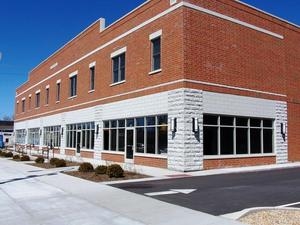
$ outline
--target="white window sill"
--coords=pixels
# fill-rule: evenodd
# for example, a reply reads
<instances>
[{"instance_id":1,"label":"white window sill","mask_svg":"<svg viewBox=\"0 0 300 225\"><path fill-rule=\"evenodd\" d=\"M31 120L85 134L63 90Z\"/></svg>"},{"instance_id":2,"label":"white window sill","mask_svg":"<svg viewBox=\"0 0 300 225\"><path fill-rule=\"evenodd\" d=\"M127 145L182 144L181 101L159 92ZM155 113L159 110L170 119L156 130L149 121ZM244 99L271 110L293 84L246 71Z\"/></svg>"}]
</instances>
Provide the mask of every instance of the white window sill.
<instances>
[{"instance_id":1,"label":"white window sill","mask_svg":"<svg viewBox=\"0 0 300 225\"><path fill-rule=\"evenodd\" d=\"M161 154L163 155L155 154L140 153L134 153L134 156L140 157L155 158L165 159L167 158L167 154Z\"/></svg>"},{"instance_id":2,"label":"white window sill","mask_svg":"<svg viewBox=\"0 0 300 225\"><path fill-rule=\"evenodd\" d=\"M122 84L126 82L126 80L124 80L119 82L113 83L109 86L112 86L110 87Z\"/></svg>"},{"instance_id":3,"label":"white window sill","mask_svg":"<svg viewBox=\"0 0 300 225\"><path fill-rule=\"evenodd\" d=\"M35 107L36 110L40 109L40 107Z\"/></svg>"},{"instance_id":4,"label":"white window sill","mask_svg":"<svg viewBox=\"0 0 300 225\"><path fill-rule=\"evenodd\" d=\"M124 152L111 151L103 150L102 149L101 153L110 154L120 155L124 155Z\"/></svg>"},{"instance_id":5,"label":"white window sill","mask_svg":"<svg viewBox=\"0 0 300 225\"><path fill-rule=\"evenodd\" d=\"M95 89L88 91L88 93L92 93L95 92Z\"/></svg>"},{"instance_id":6,"label":"white window sill","mask_svg":"<svg viewBox=\"0 0 300 225\"><path fill-rule=\"evenodd\" d=\"M56 104L60 103L60 101L56 101Z\"/></svg>"},{"instance_id":7,"label":"white window sill","mask_svg":"<svg viewBox=\"0 0 300 225\"><path fill-rule=\"evenodd\" d=\"M48 104L43 105L46 107L47 107L50 105Z\"/></svg>"},{"instance_id":8,"label":"white window sill","mask_svg":"<svg viewBox=\"0 0 300 225\"><path fill-rule=\"evenodd\" d=\"M73 96L72 96L67 99L71 100L75 98L77 98L77 95Z\"/></svg>"},{"instance_id":9,"label":"white window sill","mask_svg":"<svg viewBox=\"0 0 300 225\"><path fill-rule=\"evenodd\" d=\"M156 74L162 72L162 69L157 69L159 70L155 70L148 73L150 75Z\"/></svg>"},{"instance_id":10,"label":"white window sill","mask_svg":"<svg viewBox=\"0 0 300 225\"><path fill-rule=\"evenodd\" d=\"M204 156L204 159L228 159L245 158L250 158L267 157L273 157L277 155L274 153L267 153L265 154L252 154L236 155L218 155L208 156Z\"/></svg>"},{"instance_id":11,"label":"white window sill","mask_svg":"<svg viewBox=\"0 0 300 225\"><path fill-rule=\"evenodd\" d=\"M92 152L93 154L94 150L90 149L86 149L82 148L81 147L80 152Z\"/></svg>"}]
</instances>

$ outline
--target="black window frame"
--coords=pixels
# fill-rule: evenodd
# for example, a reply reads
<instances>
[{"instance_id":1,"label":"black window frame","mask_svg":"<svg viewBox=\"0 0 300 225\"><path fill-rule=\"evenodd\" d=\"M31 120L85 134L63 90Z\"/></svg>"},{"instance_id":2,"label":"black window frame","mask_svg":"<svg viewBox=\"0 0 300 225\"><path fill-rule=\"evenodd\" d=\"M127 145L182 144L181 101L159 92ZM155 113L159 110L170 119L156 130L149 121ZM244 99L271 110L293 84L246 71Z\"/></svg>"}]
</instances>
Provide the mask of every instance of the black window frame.
<instances>
[{"instance_id":1,"label":"black window frame","mask_svg":"<svg viewBox=\"0 0 300 225\"><path fill-rule=\"evenodd\" d=\"M126 52L124 52L116 56L112 57L112 84L122 82L126 80ZM123 73L123 78L122 75L122 71ZM116 80L114 79L117 78ZM118 76L115 76L116 75Z\"/></svg>"},{"instance_id":2,"label":"black window frame","mask_svg":"<svg viewBox=\"0 0 300 225\"><path fill-rule=\"evenodd\" d=\"M77 85L78 87L77 83L78 85L77 78L77 74L70 77L70 97L76 97L77 95Z\"/></svg>"},{"instance_id":3,"label":"black window frame","mask_svg":"<svg viewBox=\"0 0 300 225\"><path fill-rule=\"evenodd\" d=\"M96 90L95 89L95 66L91 66L89 69L90 73L90 91Z\"/></svg>"},{"instance_id":4,"label":"black window frame","mask_svg":"<svg viewBox=\"0 0 300 225\"><path fill-rule=\"evenodd\" d=\"M151 71L156 71L161 69L161 36L159 36L157 37L152 39L151 42ZM158 59L159 64L157 66L156 63ZM154 50L158 49L158 51L157 52ZM157 44L158 46L158 47L156 46Z\"/></svg>"}]
</instances>

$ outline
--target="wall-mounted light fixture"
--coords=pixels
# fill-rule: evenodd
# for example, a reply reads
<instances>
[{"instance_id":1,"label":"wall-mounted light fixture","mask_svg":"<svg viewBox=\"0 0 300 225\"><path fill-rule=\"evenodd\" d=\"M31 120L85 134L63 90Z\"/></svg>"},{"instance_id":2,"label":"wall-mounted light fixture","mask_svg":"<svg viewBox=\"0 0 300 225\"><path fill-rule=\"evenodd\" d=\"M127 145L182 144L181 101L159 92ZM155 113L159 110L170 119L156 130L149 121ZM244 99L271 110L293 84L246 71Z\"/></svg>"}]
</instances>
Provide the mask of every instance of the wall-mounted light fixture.
<instances>
[{"instance_id":1,"label":"wall-mounted light fixture","mask_svg":"<svg viewBox=\"0 0 300 225\"><path fill-rule=\"evenodd\" d=\"M98 136L99 132L99 124L97 124L96 129L96 133Z\"/></svg>"},{"instance_id":2,"label":"wall-mounted light fixture","mask_svg":"<svg viewBox=\"0 0 300 225\"><path fill-rule=\"evenodd\" d=\"M287 133L287 127L285 123L281 123L281 134L284 135Z\"/></svg>"},{"instance_id":3,"label":"wall-mounted light fixture","mask_svg":"<svg viewBox=\"0 0 300 225\"><path fill-rule=\"evenodd\" d=\"M177 130L177 118L171 118L171 127L170 125L171 132L176 132Z\"/></svg>"},{"instance_id":4,"label":"wall-mounted light fixture","mask_svg":"<svg viewBox=\"0 0 300 225\"><path fill-rule=\"evenodd\" d=\"M192 131L195 133L199 132L199 119L197 118L192 118Z\"/></svg>"},{"instance_id":5,"label":"wall-mounted light fixture","mask_svg":"<svg viewBox=\"0 0 300 225\"><path fill-rule=\"evenodd\" d=\"M63 136L64 132L64 128L62 126L61 128L61 136Z\"/></svg>"}]
</instances>

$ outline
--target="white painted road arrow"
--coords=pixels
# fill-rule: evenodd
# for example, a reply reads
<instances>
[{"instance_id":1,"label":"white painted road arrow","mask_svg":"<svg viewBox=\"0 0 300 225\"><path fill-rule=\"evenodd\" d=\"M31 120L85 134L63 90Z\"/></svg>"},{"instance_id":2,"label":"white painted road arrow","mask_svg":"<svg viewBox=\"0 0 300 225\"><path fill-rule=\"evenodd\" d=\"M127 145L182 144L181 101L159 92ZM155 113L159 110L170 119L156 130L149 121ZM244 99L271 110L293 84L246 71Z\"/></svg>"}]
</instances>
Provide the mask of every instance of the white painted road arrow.
<instances>
[{"instance_id":1,"label":"white painted road arrow","mask_svg":"<svg viewBox=\"0 0 300 225\"><path fill-rule=\"evenodd\" d=\"M150 196L168 195L175 194L180 194L178 193L185 194L189 194L197 190L198 189L170 189L170 191L153 192L149 193L145 193L145 195Z\"/></svg>"}]
</instances>

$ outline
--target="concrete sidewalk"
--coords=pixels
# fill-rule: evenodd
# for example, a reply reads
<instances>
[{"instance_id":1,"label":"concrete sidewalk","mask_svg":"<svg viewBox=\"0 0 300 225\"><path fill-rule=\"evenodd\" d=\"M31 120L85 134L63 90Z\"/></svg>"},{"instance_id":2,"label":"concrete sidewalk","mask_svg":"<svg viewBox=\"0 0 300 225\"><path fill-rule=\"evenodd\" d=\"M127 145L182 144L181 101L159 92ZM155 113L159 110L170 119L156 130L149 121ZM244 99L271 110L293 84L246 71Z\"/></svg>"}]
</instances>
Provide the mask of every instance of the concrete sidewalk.
<instances>
[{"instance_id":1,"label":"concrete sidewalk","mask_svg":"<svg viewBox=\"0 0 300 225\"><path fill-rule=\"evenodd\" d=\"M70 225L117 224L119 225L124 224L128 225L153 224L157 225L164 224L175 224L226 225L236 225L240 223L220 217L216 217L203 213L163 202L150 198L121 190L105 185L91 182L59 173L56 171L40 169L20 162L16 162L6 159L0 159L0 224L13 225L21 224L26 225L58 225Z\"/></svg>"}]
</instances>

